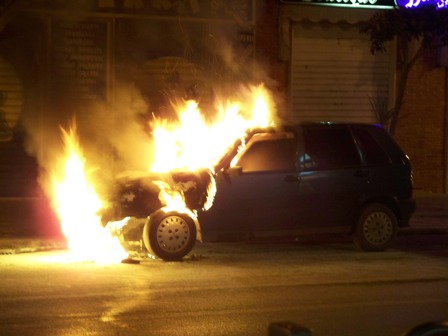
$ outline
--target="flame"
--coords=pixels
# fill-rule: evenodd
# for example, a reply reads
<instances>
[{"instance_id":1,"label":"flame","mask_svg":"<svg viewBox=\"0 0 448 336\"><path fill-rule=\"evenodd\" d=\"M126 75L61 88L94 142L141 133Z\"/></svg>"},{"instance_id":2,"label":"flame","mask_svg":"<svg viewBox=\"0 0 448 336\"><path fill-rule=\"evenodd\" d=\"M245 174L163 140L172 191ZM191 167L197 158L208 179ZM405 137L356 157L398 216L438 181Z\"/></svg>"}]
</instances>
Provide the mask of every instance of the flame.
<instances>
[{"instance_id":1,"label":"flame","mask_svg":"<svg viewBox=\"0 0 448 336\"><path fill-rule=\"evenodd\" d=\"M79 145L75 125L68 132L62 129L63 138L65 144L66 156L59 179L55 173L52 177L54 193L53 201L61 226L62 231L67 241L68 248L70 252L70 259L74 261L93 261L103 264L119 262L127 256L117 237L113 237L112 228L116 231L117 224L110 224L103 229L98 211L102 208L103 204L94 189L86 174L84 159Z\"/></svg>"},{"instance_id":2,"label":"flame","mask_svg":"<svg viewBox=\"0 0 448 336\"><path fill-rule=\"evenodd\" d=\"M165 172L177 169L193 171L200 168L207 168L212 169L228 148L233 143L244 135L247 130L255 128L263 128L274 125L269 107L269 96L264 87L261 85L251 90L252 107L250 113L241 110L251 104L240 102L229 102L218 105L215 120L207 121L199 109L197 102L190 100L178 109L178 123L169 123L165 120L155 120L153 127L153 135L155 147L154 161L148 170L155 172Z\"/></svg>"},{"instance_id":3,"label":"flame","mask_svg":"<svg viewBox=\"0 0 448 336\"><path fill-rule=\"evenodd\" d=\"M174 211L181 211L185 209L185 201L182 193L172 188L168 183L161 181L154 181L153 183L157 185L161 189L159 196L160 200L166 205L162 208L165 212Z\"/></svg>"},{"instance_id":4,"label":"flame","mask_svg":"<svg viewBox=\"0 0 448 336\"><path fill-rule=\"evenodd\" d=\"M213 173L213 167L218 162L229 147L234 144L236 140L241 139L248 130L256 128L263 128L274 125L269 104L271 100L263 85L250 89L250 102L229 102L217 105L217 112L214 120L208 121L201 112L197 102L190 100L178 108L178 121L174 123L169 123L165 120L155 120L153 127L153 135L155 147L154 160L149 170L153 172L166 172L178 169L192 171L202 168L208 169ZM182 194L174 190L167 183L157 183L161 190L159 197L162 203L167 204L166 208L195 216L186 206ZM212 206L216 192L216 181L212 178L211 182L207 188L207 199L204 206L204 210L208 210ZM250 109L248 113L242 109Z\"/></svg>"},{"instance_id":5,"label":"flame","mask_svg":"<svg viewBox=\"0 0 448 336\"><path fill-rule=\"evenodd\" d=\"M201 169L209 169L211 176L214 172L213 167L227 150L250 129L273 126L273 117L270 110L270 98L264 87L262 85L251 89L249 102L245 101L228 102L218 105L213 119L206 119L195 101L187 101L178 110L178 121L169 124L166 120L155 120L152 126L155 152L153 163L148 163L149 171L164 173L178 169L190 171ZM91 178L87 173L85 162L76 133L76 127L74 126L68 131L62 130L66 153L61 172L53 174L53 204L60 221L62 231L66 237L71 259L77 261L94 261L98 263L111 263L120 262L128 256L117 237L128 219L117 222L112 222L103 227L99 213L103 206L103 202L95 191ZM164 206L163 211L176 211L187 214L196 221L196 214L186 207L183 192L165 182L155 181L161 190L159 196ZM207 189L207 199L204 206L205 211L211 207L216 191L215 181L212 177Z\"/></svg>"},{"instance_id":6,"label":"flame","mask_svg":"<svg viewBox=\"0 0 448 336\"><path fill-rule=\"evenodd\" d=\"M183 194L165 182L161 181L152 182L159 186L160 190L159 199L166 205L160 209L166 213L173 211L186 214L192 218L196 223L197 219L196 212L191 210L187 208L185 204L185 200Z\"/></svg>"}]
</instances>

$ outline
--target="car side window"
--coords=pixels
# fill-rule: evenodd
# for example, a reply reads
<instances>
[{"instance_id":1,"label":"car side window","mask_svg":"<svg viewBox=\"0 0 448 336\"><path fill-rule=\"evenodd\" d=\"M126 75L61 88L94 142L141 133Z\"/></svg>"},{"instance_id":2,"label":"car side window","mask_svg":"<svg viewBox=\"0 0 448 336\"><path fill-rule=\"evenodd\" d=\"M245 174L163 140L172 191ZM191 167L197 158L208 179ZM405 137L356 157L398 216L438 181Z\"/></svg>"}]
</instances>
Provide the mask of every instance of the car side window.
<instances>
[{"instance_id":1,"label":"car side window","mask_svg":"<svg viewBox=\"0 0 448 336\"><path fill-rule=\"evenodd\" d=\"M294 139L271 139L273 140L257 141L252 144L238 161L235 165L242 167L242 171L246 173L254 172L273 171L291 171L295 170L295 157L296 147Z\"/></svg>"},{"instance_id":2,"label":"car side window","mask_svg":"<svg viewBox=\"0 0 448 336\"><path fill-rule=\"evenodd\" d=\"M305 129L303 134L304 140L304 152L300 159L301 163L305 170L317 170L336 169L353 166L360 165L361 161L356 145L349 129L345 127L335 127L333 128L311 128Z\"/></svg>"},{"instance_id":3,"label":"car side window","mask_svg":"<svg viewBox=\"0 0 448 336\"><path fill-rule=\"evenodd\" d=\"M383 164L388 164L390 161L389 157L381 146L375 139L372 134L365 130L355 129L354 131L356 135L359 140L363 154L364 159L366 164L370 165Z\"/></svg>"}]
</instances>

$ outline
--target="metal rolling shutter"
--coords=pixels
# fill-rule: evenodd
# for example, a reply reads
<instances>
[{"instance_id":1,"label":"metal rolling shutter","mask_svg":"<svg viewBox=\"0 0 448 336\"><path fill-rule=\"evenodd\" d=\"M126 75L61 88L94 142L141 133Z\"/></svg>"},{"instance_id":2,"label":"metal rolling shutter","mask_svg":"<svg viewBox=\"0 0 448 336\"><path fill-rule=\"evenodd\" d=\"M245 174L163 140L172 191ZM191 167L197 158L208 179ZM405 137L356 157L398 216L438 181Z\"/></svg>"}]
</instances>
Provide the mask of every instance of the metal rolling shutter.
<instances>
[{"instance_id":1,"label":"metal rolling shutter","mask_svg":"<svg viewBox=\"0 0 448 336\"><path fill-rule=\"evenodd\" d=\"M367 38L359 33L358 25L325 22L315 23L309 22L296 22L293 27L292 42L291 75L291 91L292 117L293 121L315 121L319 120L334 121L377 122L371 103L388 105L390 86L390 57L388 53L371 55Z\"/></svg>"}]
</instances>

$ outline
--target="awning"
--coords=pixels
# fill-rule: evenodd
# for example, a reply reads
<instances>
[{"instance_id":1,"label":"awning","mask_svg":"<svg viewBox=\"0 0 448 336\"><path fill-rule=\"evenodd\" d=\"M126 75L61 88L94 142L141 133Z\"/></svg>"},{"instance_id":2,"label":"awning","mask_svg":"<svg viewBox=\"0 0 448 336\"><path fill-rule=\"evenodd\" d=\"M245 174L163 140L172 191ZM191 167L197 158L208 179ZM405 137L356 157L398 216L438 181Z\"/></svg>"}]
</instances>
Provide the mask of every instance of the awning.
<instances>
[{"instance_id":1,"label":"awning","mask_svg":"<svg viewBox=\"0 0 448 336\"><path fill-rule=\"evenodd\" d=\"M356 6L350 7L337 7L314 5L299 4L297 5L280 5L279 24L279 58L283 61L289 60L290 55L291 23L299 21L309 21L314 23L323 22L336 23L355 24L367 21L378 11L378 9L366 8L361 8Z\"/></svg>"}]
</instances>

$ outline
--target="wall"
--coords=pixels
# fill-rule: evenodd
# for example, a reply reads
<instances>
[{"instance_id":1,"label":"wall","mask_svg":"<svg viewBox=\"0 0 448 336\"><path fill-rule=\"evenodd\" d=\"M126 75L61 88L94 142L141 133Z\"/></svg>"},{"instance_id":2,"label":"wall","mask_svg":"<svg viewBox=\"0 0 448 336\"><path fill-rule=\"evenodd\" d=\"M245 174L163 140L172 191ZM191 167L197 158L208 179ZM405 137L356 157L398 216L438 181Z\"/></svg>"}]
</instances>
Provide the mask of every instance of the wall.
<instances>
[{"instance_id":1,"label":"wall","mask_svg":"<svg viewBox=\"0 0 448 336\"><path fill-rule=\"evenodd\" d=\"M289 73L289 63L279 59L279 53L280 46L279 39L279 24L280 6L278 1L274 0L256 0L256 7L255 34L255 64L254 79L260 81L274 93L276 99L276 103L279 116L288 115L287 104Z\"/></svg>"},{"instance_id":2,"label":"wall","mask_svg":"<svg viewBox=\"0 0 448 336\"><path fill-rule=\"evenodd\" d=\"M418 190L439 193L447 192L445 188L445 173L446 169L445 154L445 137L446 99L446 68L431 66L423 62L415 65L410 74L408 85L400 118L398 122L395 137L405 151L410 157L414 173L414 189Z\"/></svg>"},{"instance_id":3,"label":"wall","mask_svg":"<svg viewBox=\"0 0 448 336\"><path fill-rule=\"evenodd\" d=\"M52 172L62 149L60 126L68 129L75 115L82 144L95 149L85 153L92 166L103 166L109 168L101 176L114 175L113 167L122 170L117 158L130 170L137 168L148 169L144 159L149 151L141 144L147 141L147 121L159 116L171 107L172 97L188 99L197 98L204 105L212 94L210 85L225 84L234 91L234 82L251 80L254 51L254 0L235 0L165 1L163 5L158 1L101 1L97 0L67 1L36 0L24 3L22 8L6 19L4 13L0 13L0 60L17 71L17 81L6 83L13 88L20 86L21 110L9 113L10 101L19 102L17 91L6 90L3 82L12 72L0 63L0 158L0 234L34 234L34 228L29 222L42 222L35 229L44 229L45 233L53 231L53 227L44 224L53 222L50 207L41 204L42 196L36 180L42 181L43 172ZM123 127L123 121L128 121L130 127Z\"/></svg>"}]
</instances>

